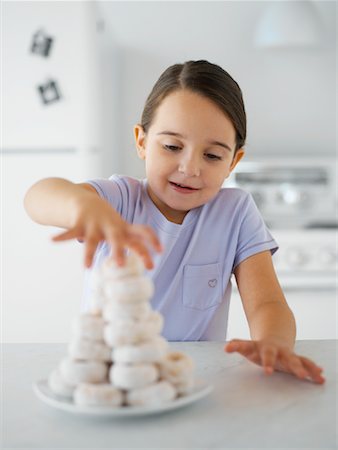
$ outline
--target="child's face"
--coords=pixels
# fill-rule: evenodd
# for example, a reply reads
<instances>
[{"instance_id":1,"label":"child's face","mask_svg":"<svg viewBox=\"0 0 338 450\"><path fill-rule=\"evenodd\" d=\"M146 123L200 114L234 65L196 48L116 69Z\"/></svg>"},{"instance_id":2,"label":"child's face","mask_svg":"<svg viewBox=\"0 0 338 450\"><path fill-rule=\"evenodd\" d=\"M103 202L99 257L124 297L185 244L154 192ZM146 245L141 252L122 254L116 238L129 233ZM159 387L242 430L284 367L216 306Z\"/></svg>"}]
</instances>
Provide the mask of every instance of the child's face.
<instances>
[{"instance_id":1,"label":"child's face","mask_svg":"<svg viewBox=\"0 0 338 450\"><path fill-rule=\"evenodd\" d=\"M134 126L135 136L139 157L145 160L149 194L152 200L165 217L172 222L181 223L189 210L200 206L211 200L219 191L224 181L245 153L241 148L234 157L236 133L231 121L227 118L220 108L207 98L187 90L181 90L168 95L162 102L157 110L153 121L146 136L139 125Z\"/></svg>"}]
</instances>

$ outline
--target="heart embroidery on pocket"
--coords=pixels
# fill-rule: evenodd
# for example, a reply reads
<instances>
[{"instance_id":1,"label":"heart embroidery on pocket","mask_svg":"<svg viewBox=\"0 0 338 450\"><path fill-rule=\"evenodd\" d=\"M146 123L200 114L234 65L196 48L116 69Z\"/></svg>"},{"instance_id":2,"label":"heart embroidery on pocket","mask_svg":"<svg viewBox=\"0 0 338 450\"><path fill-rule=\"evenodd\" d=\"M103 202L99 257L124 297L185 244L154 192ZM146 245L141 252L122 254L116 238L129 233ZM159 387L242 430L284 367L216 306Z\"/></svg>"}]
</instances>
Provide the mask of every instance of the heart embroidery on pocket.
<instances>
[{"instance_id":1,"label":"heart embroidery on pocket","mask_svg":"<svg viewBox=\"0 0 338 450\"><path fill-rule=\"evenodd\" d=\"M209 287L214 288L217 284L217 279L212 279L208 281L208 283Z\"/></svg>"}]
</instances>

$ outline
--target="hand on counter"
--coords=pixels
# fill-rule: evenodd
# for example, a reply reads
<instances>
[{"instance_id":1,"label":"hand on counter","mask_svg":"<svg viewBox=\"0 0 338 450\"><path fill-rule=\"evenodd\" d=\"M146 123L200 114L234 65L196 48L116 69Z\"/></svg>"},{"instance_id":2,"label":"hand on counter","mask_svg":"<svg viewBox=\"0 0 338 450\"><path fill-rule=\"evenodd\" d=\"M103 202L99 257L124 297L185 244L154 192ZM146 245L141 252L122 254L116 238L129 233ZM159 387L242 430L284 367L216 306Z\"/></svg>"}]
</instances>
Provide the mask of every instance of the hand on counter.
<instances>
[{"instance_id":1,"label":"hand on counter","mask_svg":"<svg viewBox=\"0 0 338 450\"><path fill-rule=\"evenodd\" d=\"M263 367L265 374L270 375L276 370L286 372L294 375L300 379L309 380L322 385L326 381L322 374L323 369L307 358L296 354L288 348L271 340L254 341L248 340L233 339L223 347L227 353L238 352L252 362Z\"/></svg>"}]
</instances>

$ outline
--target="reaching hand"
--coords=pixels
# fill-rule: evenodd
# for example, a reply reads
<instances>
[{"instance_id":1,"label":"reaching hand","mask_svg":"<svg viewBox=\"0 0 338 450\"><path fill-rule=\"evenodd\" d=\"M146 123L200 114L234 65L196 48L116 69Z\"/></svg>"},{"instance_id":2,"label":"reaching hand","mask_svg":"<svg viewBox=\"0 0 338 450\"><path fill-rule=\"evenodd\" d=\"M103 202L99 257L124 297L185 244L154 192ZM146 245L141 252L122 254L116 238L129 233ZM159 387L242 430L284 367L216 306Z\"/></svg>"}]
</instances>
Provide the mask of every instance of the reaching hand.
<instances>
[{"instance_id":1,"label":"reaching hand","mask_svg":"<svg viewBox=\"0 0 338 450\"><path fill-rule=\"evenodd\" d=\"M323 370L308 358L298 355L293 352L288 348L277 341L267 339L265 340L255 341L234 339L225 345L225 351L229 353L238 352L252 362L263 367L265 373L268 375L272 374L274 370L290 373L301 379L306 379L322 385L326 380L321 374Z\"/></svg>"},{"instance_id":2,"label":"reaching hand","mask_svg":"<svg viewBox=\"0 0 338 450\"><path fill-rule=\"evenodd\" d=\"M96 196L90 198L87 196L80 206L74 210L73 224L68 230L57 235L52 238L55 242L73 239L84 241L85 245L85 266L90 268L97 247L101 241L105 241L111 246L111 256L119 266L124 264L124 251L127 247L133 250L141 256L147 269L153 269L153 263L150 251L150 247L159 252L162 250L161 245L155 233L149 226L128 224L106 201Z\"/></svg>"}]
</instances>

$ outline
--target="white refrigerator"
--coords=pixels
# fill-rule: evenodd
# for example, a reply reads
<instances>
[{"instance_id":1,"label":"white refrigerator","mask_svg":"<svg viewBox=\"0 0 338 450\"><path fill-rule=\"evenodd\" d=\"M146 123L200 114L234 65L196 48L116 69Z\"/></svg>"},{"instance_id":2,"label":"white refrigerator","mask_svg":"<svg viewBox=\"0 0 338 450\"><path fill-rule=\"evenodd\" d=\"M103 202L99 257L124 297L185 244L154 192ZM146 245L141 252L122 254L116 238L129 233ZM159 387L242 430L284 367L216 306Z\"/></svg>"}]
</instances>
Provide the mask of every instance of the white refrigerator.
<instances>
[{"instance_id":1,"label":"white refrigerator","mask_svg":"<svg viewBox=\"0 0 338 450\"><path fill-rule=\"evenodd\" d=\"M71 320L80 310L84 270L82 245L74 241L61 244L52 244L50 237L60 231L55 228L41 226L32 222L25 213L23 206L23 198L29 186L39 179L51 176L63 177L75 182L102 176L101 90L98 44L98 23L94 2L11 2L2 2L2 29L1 50L2 56L1 85L1 138L2 238L1 249L2 257L1 282L3 342L66 342L69 338Z\"/></svg>"}]
</instances>

